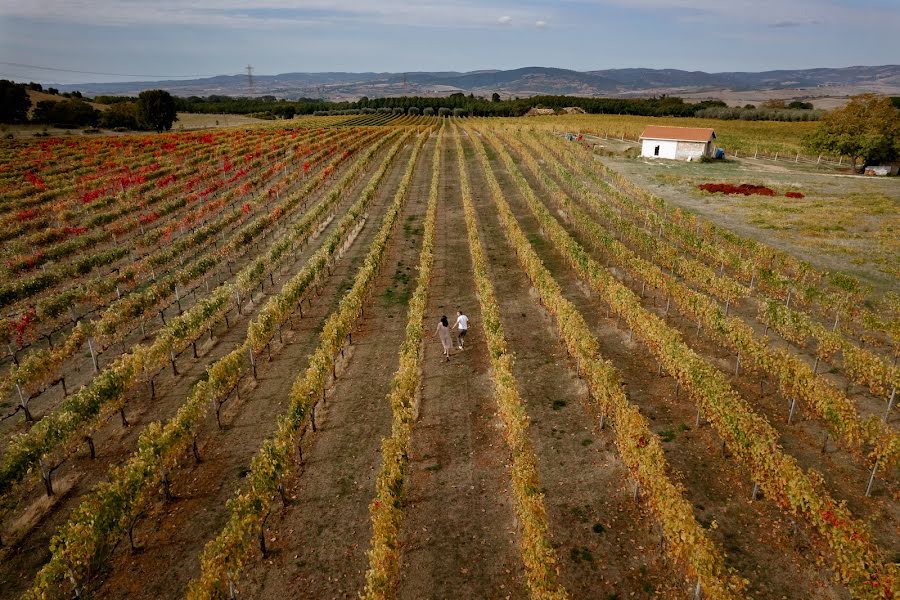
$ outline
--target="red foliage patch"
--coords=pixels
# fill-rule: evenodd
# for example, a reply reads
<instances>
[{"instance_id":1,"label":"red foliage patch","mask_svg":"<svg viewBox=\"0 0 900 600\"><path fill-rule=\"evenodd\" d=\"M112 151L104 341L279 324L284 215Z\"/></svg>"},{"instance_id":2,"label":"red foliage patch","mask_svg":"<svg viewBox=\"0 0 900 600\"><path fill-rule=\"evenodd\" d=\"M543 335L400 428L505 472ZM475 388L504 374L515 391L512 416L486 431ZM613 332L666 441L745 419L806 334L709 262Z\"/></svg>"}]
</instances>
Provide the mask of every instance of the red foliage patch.
<instances>
[{"instance_id":1,"label":"red foliage patch","mask_svg":"<svg viewBox=\"0 0 900 600\"><path fill-rule=\"evenodd\" d=\"M31 307L27 312L20 316L20 317L13 325L16 336L16 343L19 348L23 345L25 336L27 332L31 327L33 322L37 317L35 308Z\"/></svg>"},{"instance_id":2,"label":"red foliage patch","mask_svg":"<svg viewBox=\"0 0 900 600\"><path fill-rule=\"evenodd\" d=\"M139 220L143 224L149 224L154 222L159 219L159 215L156 211L141 215Z\"/></svg>"},{"instance_id":3,"label":"red foliage patch","mask_svg":"<svg viewBox=\"0 0 900 600\"><path fill-rule=\"evenodd\" d=\"M103 188L86 192L82 195L81 200L82 204L87 204L99 198L107 192L107 188Z\"/></svg>"},{"instance_id":4,"label":"red foliage patch","mask_svg":"<svg viewBox=\"0 0 900 600\"><path fill-rule=\"evenodd\" d=\"M775 191L770 188L764 186L749 184L744 184L736 185L725 183L705 183L698 186L699 189L712 193L722 193L728 195L743 195L747 196L751 195L776 196Z\"/></svg>"},{"instance_id":5,"label":"red foliage patch","mask_svg":"<svg viewBox=\"0 0 900 600\"><path fill-rule=\"evenodd\" d=\"M40 190L44 190L46 186L44 180L38 175L32 172L27 172L25 175L25 179L34 186Z\"/></svg>"},{"instance_id":6,"label":"red foliage patch","mask_svg":"<svg viewBox=\"0 0 900 600\"><path fill-rule=\"evenodd\" d=\"M161 188L165 187L174 182L176 178L176 174L169 174L157 180L156 184L156 188Z\"/></svg>"},{"instance_id":7,"label":"red foliage patch","mask_svg":"<svg viewBox=\"0 0 900 600\"><path fill-rule=\"evenodd\" d=\"M800 199L804 198L804 194L800 192L790 191L785 193L785 197L791 198Z\"/></svg>"},{"instance_id":8,"label":"red foliage patch","mask_svg":"<svg viewBox=\"0 0 900 600\"><path fill-rule=\"evenodd\" d=\"M34 208L29 209L24 209L20 210L16 213L16 217L17 221L22 222L30 221L35 218L38 214L38 210Z\"/></svg>"}]
</instances>

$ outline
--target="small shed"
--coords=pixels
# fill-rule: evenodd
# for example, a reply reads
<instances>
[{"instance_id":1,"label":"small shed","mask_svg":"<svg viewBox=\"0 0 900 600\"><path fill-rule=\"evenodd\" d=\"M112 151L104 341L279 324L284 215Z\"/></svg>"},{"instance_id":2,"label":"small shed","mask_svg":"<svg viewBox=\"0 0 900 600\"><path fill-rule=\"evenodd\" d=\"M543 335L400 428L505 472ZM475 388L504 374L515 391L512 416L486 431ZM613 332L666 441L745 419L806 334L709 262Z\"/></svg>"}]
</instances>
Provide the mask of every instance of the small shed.
<instances>
[{"instance_id":1,"label":"small shed","mask_svg":"<svg viewBox=\"0 0 900 600\"><path fill-rule=\"evenodd\" d=\"M712 156L714 149L713 143L716 138L715 130L708 128L697 128L647 125L640 137L642 144L641 157L689 160L703 156Z\"/></svg>"}]
</instances>

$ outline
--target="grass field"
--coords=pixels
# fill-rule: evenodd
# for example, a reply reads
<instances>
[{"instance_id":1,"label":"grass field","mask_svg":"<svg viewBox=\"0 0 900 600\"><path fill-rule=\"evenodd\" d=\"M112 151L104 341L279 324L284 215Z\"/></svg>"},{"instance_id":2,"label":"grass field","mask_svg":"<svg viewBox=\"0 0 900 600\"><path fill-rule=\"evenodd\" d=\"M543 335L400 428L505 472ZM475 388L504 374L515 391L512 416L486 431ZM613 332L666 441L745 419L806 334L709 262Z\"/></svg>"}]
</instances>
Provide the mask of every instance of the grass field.
<instances>
[{"instance_id":1,"label":"grass field","mask_svg":"<svg viewBox=\"0 0 900 600\"><path fill-rule=\"evenodd\" d=\"M801 257L822 270L849 272L883 293L895 289L900 272L897 258L900 254L900 189L894 179L853 176L740 159L729 163L709 164L618 158L604 159L616 169L674 204L703 215L716 222ZM777 197L712 195L697 189L698 185L711 182L748 183L769 186L777 192ZM799 191L805 195L802 199L785 198L786 191Z\"/></svg>"},{"instance_id":2,"label":"grass field","mask_svg":"<svg viewBox=\"0 0 900 600\"><path fill-rule=\"evenodd\" d=\"M896 194L878 181L778 171L745 163L667 166L605 155L549 132L554 128L605 127L604 119L491 120L373 116L360 120L313 118L151 135L0 142L1 335L6 352L0 364L0 598L428 598L892 598L900 591L899 424L890 399L898 381L898 308L885 292L896 289ZM802 189L808 198L724 198L694 192L696 182L759 180L783 190ZM452 329L450 349L438 341L442 315L453 325L459 310L471 319L465 338ZM831 245L853 247L843 261L803 261ZM870 280L833 273L843 263L873 274Z\"/></svg>"}]
</instances>

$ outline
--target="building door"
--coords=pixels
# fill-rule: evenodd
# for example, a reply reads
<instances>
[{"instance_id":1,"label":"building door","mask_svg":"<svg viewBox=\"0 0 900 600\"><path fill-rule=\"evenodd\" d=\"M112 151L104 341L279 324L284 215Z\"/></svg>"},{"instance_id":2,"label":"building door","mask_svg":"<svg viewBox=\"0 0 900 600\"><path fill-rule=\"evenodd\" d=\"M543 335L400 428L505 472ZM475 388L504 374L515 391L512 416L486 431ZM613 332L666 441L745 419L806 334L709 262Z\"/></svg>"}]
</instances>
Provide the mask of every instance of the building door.
<instances>
[{"instance_id":1,"label":"building door","mask_svg":"<svg viewBox=\"0 0 900 600\"><path fill-rule=\"evenodd\" d=\"M658 144L654 149L654 156L659 156L660 152L660 147Z\"/></svg>"}]
</instances>

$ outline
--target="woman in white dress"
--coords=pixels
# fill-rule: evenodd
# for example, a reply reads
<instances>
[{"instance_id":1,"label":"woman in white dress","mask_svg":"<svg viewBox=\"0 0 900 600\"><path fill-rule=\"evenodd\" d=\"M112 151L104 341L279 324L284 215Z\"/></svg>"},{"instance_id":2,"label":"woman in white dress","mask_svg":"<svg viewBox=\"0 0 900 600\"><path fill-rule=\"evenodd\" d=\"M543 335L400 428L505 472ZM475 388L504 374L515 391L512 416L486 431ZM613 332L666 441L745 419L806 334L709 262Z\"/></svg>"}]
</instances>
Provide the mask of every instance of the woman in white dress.
<instances>
[{"instance_id":1,"label":"woman in white dress","mask_svg":"<svg viewBox=\"0 0 900 600\"><path fill-rule=\"evenodd\" d=\"M436 333L442 344L444 352L443 355L447 361L449 361L450 355L450 350L452 346L452 340L448 324L448 320L446 316L442 316L437 326Z\"/></svg>"}]
</instances>

